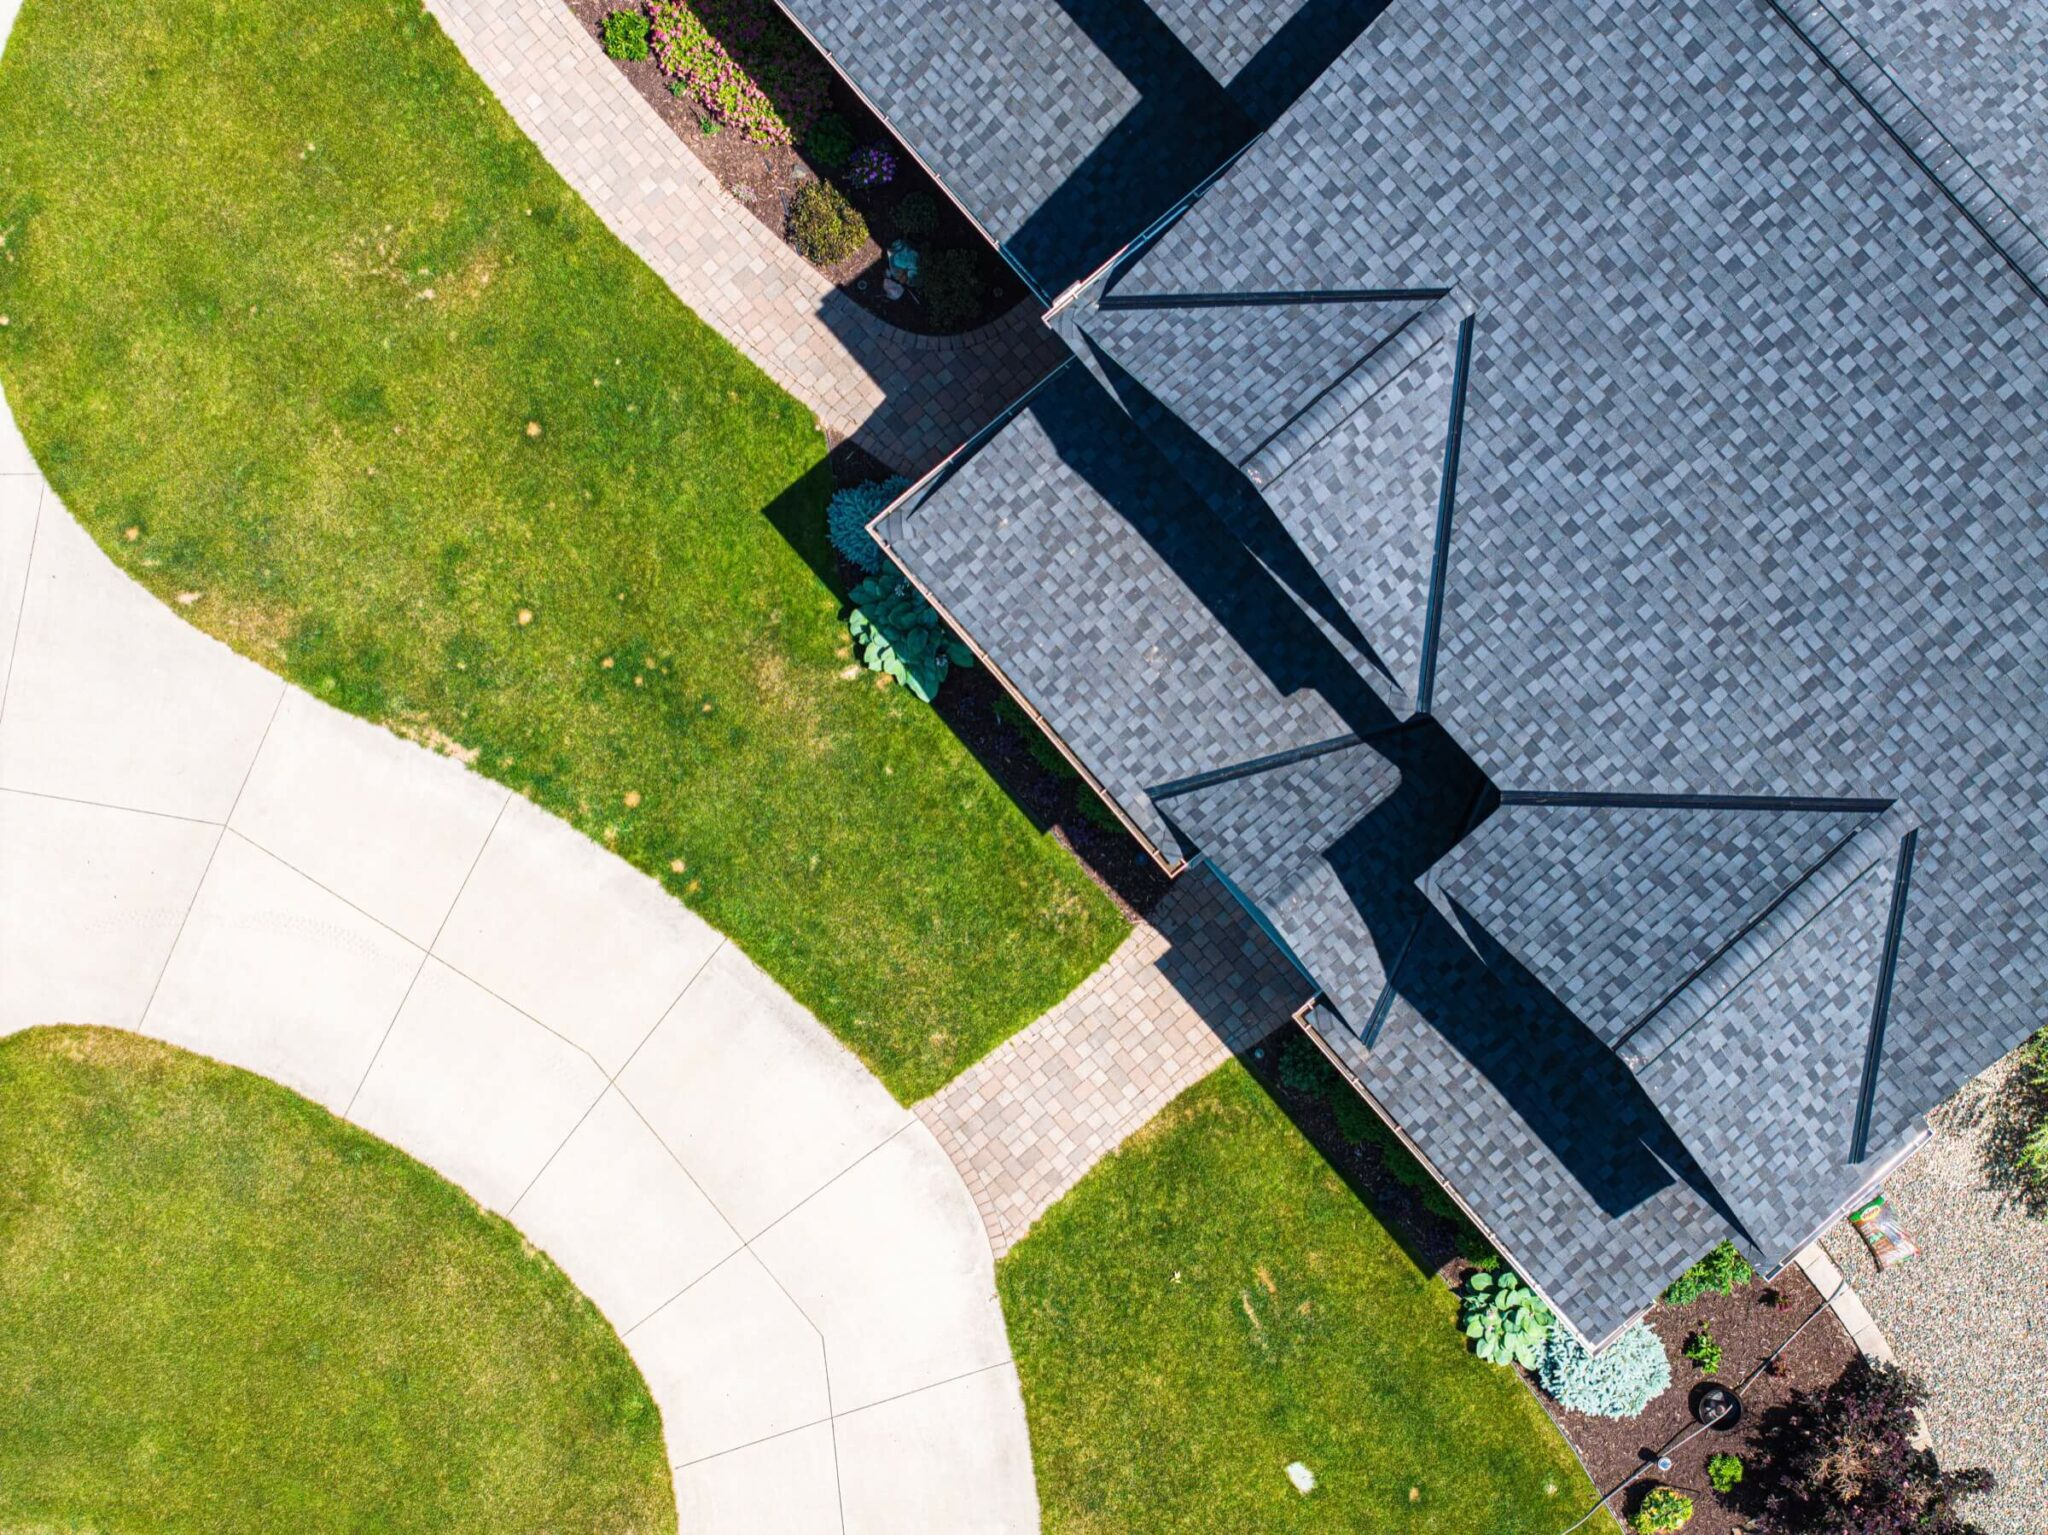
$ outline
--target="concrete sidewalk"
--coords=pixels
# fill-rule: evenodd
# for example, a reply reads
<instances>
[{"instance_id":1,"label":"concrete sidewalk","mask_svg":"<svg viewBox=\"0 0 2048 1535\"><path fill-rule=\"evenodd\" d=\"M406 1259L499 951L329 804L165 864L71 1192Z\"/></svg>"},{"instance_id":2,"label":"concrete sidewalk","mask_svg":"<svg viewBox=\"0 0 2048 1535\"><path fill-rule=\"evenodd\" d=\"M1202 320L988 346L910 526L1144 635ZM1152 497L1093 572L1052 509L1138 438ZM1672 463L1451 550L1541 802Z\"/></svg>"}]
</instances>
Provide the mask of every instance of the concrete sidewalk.
<instances>
[{"instance_id":1,"label":"concrete sidewalk","mask_svg":"<svg viewBox=\"0 0 2048 1535\"><path fill-rule=\"evenodd\" d=\"M0 403L0 1033L56 1021L126 1027L274 1077L417 1156L522 1227L616 1323L662 1410L684 1530L712 1532L1025 1532L1039 1527L1027 1431L980 1214L945 1151L837 1041L733 947L638 872L497 784L316 701L191 628L113 566L50 493Z\"/></svg>"}]
</instances>

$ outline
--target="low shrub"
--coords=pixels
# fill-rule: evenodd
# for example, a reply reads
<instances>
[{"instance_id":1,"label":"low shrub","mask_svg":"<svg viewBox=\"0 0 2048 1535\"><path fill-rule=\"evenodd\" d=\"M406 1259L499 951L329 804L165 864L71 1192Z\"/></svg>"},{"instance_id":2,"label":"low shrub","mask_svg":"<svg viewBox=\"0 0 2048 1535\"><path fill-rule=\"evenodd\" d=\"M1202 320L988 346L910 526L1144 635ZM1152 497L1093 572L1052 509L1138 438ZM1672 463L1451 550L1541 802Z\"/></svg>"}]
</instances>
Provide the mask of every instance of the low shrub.
<instances>
[{"instance_id":1,"label":"low shrub","mask_svg":"<svg viewBox=\"0 0 2048 1535\"><path fill-rule=\"evenodd\" d=\"M1995 1104L1990 1134L1986 1138L1985 1153L1994 1184L2004 1189L2018 1207L2035 1215L2048 1215L2048 1028L2044 1028L2021 1047L2018 1060Z\"/></svg>"},{"instance_id":2,"label":"low shrub","mask_svg":"<svg viewBox=\"0 0 2048 1535\"><path fill-rule=\"evenodd\" d=\"M682 83L710 113L754 141L793 144L805 137L827 102L830 76L824 64L800 32L767 0L649 0L651 49L658 66Z\"/></svg>"},{"instance_id":3,"label":"low shrub","mask_svg":"<svg viewBox=\"0 0 2048 1535\"><path fill-rule=\"evenodd\" d=\"M852 129L841 115L832 111L825 111L804 135L801 147L808 157L825 170L836 171L845 166L854 148Z\"/></svg>"},{"instance_id":4,"label":"low shrub","mask_svg":"<svg viewBox=\"0 0 2048 1535\"><path fill-rule=\"evenodd\" d=\"M1468 1276L1459 1314L1465 1335L1472 1340L1474 1352L1487 1362L1536 1370L1541 1364L1544 1346L1556 1324L1551 1310L1511 1271L1490 1272L1479 1269Z\"/></svg>"},{"instance_id":5,"label":"low shrub","mask_svg":"<svg viewBox=\"0 0 2048 1535\"><path fill-rule=\"evenodd\" d=\"M928 310L935 324L950 327L967 324L979 316L983 291L978 262L973 252L961 248L936 252L926 260L923 281L923 291Z\"/></svg>"},{"instance_id":6,"label":"low shrub","mask_svg":"<svg viewBox=\"0 0 2048 1535\"><path fill-rule=\"evenodd\" d=\"M940 213L938 202L931 193L920 188L914 188L906 193L896 205L894 216L897 227L907 238L918 239L932 235L938 228Z\"/></svg>"},{"instance_id":7,"label":"low shrub","mask_svg":"<svg viewBox=\"0 0 2048 1535\"><path fill-rule=\"evenodd\" d=\"M1566 1408L1593 1416L1611 1418L1636 1417L1671 1384L1671 1367L1660 1338L1640 1320L1622 1333L1596 1357L1562 1329L1553 1332L1546 1347L1538 1378L1546 1392Z\"/></svg>"},{"instance_id":8,"label":"low shrub","mask_svg":"<svg viewBox=\"0 0 2048 1535\"><path fill-rule=\"evenodd\" d=\"M1943 1471L1931 1451L1914 1448L1915 1414L1927 1399L1922 1381L1903 1370L1858 1357L1834 1384L1818 1392L1800 1392L1765 1424L1756 1455L1758 1481L1768 1489L1753 1529L1764 1535L1983 1535L1961 1512L1962 1501L1995 1485L1992 1473L1982 1469Z\"/></svg>"},{"instance_id":9,"label":"low shrub","mask_svg":"<svg viewBox=\"0 0 2048 1535\"><path fill-rule=\"evenodd\" d=\"M650 20L645 11L620 9L607 13L602 20L603 47L608 56L615 60L638 61L647 59L650 54Z\"/></svg>"},{"instance_id":10,"label":"low shrub","mask_svg":"<svg viewBox=\"0 0 2048 1535\"><path fill-rule=\"evenodd\" d=\"M881 550L867 530L867 524L908 487L909 482L901 476L840 489L832 496L827 507L828 533L832 546L850 565L872 575L881 570L884 562Z\"/></svg>"},{"instance_id":11,"label":"low shrub","mask_svg":"<svg viewBox=\"0 0 2048 1535\"><path fill-rule=\"evenodd\" d=\"M1724 1239L1708 1254L1690 1267L1667 1287L1659 1299L1668 1306L1681 1307L1690 1304L1708 1291L1726 1295L1755 1277L1752 1266L1729 1241Z\"/></svg>"},{"instance_id":12,"label":"low shrub","mask_svg":"<svg viewBox=\"0 0 2048 1535\"><path fill-rule=\"evenodd\" d=\"M868 578L853 589L849 628L864 665L893 679L921 700L930 703L951 668L972 666L972 654L923 598L900 574L892 570Z\"/></svg>"},{"instance_id":13,"label":"low shrub","mask_svg":"<svg viewBox=\"0 0 2048 1535\"><path fill-rule=\"evenodd\" d=\"M1687 1338L1683 1348L1684 1356L1704 1373L1710 1375L1720 1368L1723 1355L1722 1347L1714 1337L1709 1325L1703 1324Z\"/></svg>"},{"instance_id":14,"label":"low shrub","mask_svg":"<svg viewBox=\"0 0 2048 1535\"><path fill-rule=\"evenodd\" d=\"M791 200L788 217L788 231L795 249L815 264L828 265L851 255L867 241L869 232L863 218L842 193L825 181L808 181L798 187Z\"/></svg>"},{"instance_id":15,"label":"low shrub","mask_svg":"<svg viewBox=\"0 0 2048 1535\"><path fill-rule=\"evenodd\" d=\"M1671 1535L1689 1523L1694 1514L1694 1506L1690 1497L1670 1487L1659 1486L1652 1488L1646 1493L1629 1523L1636 1535Z\"/></svg>"},{"instance_id":16,"label":"low shrub","mask_svg":"<svg viewBox=\"0 0 2048 1535\"><path fill-rule=\"evenodd\" d=\"M1743 1480L1744 1464L1740 1456L1731 1453L1717 1452L1708 1457L1706 1468L1709 1483L1718 1494L1727 1495Z\"/></svg>"},{"instance_id":17,"label":"low shrub","mask_svg":"<svg viewBox=\"0 0 2048 1535\"><path fill-rule=\"evenodd\" d=\"M845 172L848 183L854 187L866 189L889 184L895 176L896 162L894 155L887 149L879 146L867 146L856 151L848 161Z\"/></svg>"}]
</instances>

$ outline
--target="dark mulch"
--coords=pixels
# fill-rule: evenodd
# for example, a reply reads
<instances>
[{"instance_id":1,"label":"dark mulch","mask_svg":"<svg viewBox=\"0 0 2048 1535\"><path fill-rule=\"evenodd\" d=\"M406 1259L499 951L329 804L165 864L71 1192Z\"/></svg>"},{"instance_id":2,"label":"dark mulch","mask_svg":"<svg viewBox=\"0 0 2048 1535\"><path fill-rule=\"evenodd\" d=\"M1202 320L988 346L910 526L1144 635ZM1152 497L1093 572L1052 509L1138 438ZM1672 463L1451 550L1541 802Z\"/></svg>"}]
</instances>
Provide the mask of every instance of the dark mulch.
<instances>
[{"instance_id":1,"label":"dark mulch","mask_svg":"<svg viewBox=\"0 0 2048 1535\"><path fill-rule=\"evenodd\" d=\"M897 170L889 185L877 188L852 188L790 146L752 142L732 128L706 133L709 117L693 98L672 96L667 75L652 61L613 61L676 136L762 224L787 243L786 220L790 198L805 179L833 179L865 218L873 237L860 250L821 270L855 302L898 327L919 334L959 333L989 323L1027 296L1022 283L980 233L945 196L888 129L834 73L831 80L830 105L851 127L856 145L882 145L894 154ZM910 242L926 258L941 250L962 249L975 253L982 291L982 309L962 324L939 326L914 294L892 301L883 294L884 250L901 235L893 217L906 193L922 190L940 209L937 231ZM620 7L620 0L564 0L586 33L600 39L603 15Z\"/></svg>"},{"instance_id":2,"label":"dark mulch","mask_svg":"<svg viewBox=\"0 0 2048 1535\"><path fill-rule=\"evenodd\" d=\"M1611 1488L1692 1425L1691 1398L1706 1378L1681 1352L1688 1337L1704 1322L1723 1348L1723 1361L1711 1379L1735 1388L1825 1302L1795 1265L1769 1283L1757 1279L1729 1296L1709 1295L1682 1309L1655 1308L1646 1320L1665 1343L1673 1364L1673 1386L1636 1419L1603 1420L1567 1411L1537 1392L1601 1489ZM1622 1517L1632 1513L1646 1489L1661 1482L1693 1497L1696 1513L1686 1535L1732 1535L1743 1528L1745 1511L1754 1508L1759 1492L1753 1446L1761 1420L1798 1390L1812 1391L1832 1383L1857 1356L1857 1349L1832 1313L1817 1316L1773 1366L1742 1391L1744 1417L1732 1432L1703 1432L1673 1452L1674 1468L1668 1474L1649 1468L1617 1503ZM1750 1478L1727 1499L1714 1493L1706 1477L1705 1460L1717 1451L1742 1455ZM1782 1301L1775 1309L1764 1300L1773 1291Z\"/></svg>"}]
</instances>

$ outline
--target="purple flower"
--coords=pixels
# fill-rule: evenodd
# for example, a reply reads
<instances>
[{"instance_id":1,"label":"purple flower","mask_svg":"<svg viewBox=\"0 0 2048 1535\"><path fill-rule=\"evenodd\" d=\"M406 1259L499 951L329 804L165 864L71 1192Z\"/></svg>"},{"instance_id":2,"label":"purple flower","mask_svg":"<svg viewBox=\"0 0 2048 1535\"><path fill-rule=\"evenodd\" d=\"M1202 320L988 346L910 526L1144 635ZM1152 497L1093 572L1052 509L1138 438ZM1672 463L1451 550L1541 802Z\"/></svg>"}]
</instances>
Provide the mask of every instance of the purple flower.
<instances>
[{"instance_id":1,"label":"purple flower","mask_svg":"<svg viewBox=\"0 0 2048 1535\"><path fill-rule=\"evenodd\" d=\"M866 188L886 185L893 179L896 169L895 158L888 150L878 146L869 146L856 151L848 163L846 176L851 186Z\"/></svg>"}]
</instances>

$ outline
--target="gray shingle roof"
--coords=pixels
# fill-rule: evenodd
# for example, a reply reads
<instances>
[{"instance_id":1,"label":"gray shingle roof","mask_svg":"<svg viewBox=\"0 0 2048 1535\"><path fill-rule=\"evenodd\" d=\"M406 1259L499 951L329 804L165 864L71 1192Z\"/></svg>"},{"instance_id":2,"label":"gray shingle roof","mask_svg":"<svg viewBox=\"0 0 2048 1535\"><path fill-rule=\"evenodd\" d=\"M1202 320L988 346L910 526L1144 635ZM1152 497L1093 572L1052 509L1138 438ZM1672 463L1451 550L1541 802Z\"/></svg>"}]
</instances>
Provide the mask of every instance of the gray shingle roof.
<instances>
[{"instance_id":1,"label":"gray shingle roof","mask_svg":"<svg viewBox=\"0 0 2048 1535\"><path fill-rule=\"evenodd\" d=\"M1159 785L1394 722L1387 702L1185 486L1086 370L1069 363L1022 405L959 471L892 512L878 530L884 544L1054 729L1106 791L1164 854L1177 857L1180 847L1147 794Z\"/></svg>"},{"instance_id":2,"label":"gray shingle roof","mask_svg":"<svg viewBox=\"0 0 2048 1535\"><path fill-rule=\"evenodd\" d=\"M2041 817L2048 664L2048 313L1981 189L2034 207L2042 65L1931 54L1900 91L1934 128L1909 127L1788 19L1816 0L1407 0L1390 8L1198 199L1057 321L1082 360L898 520L897 553L988 649L1160 847L1202 849L1326 987L1316 1029L1585 1335L1604 1337L1713 1240L1734 1233L1774 1263L1948 1092L2028 1034L2048 963L2048 823ZM1530 795L1898 801L1918 819L1900 931L1892 932L1894 861L1854 858L1898 828L1865 812L1614 819L1535 811ZM1382 377L1366 311L1332 307L1323 333L1290 294L1451 291L1471 313L1447 446L1442 349ZM1939 18L1916 0L1857 0L1842 7L1876 56L1899 60ZM1418 790L1485 774L1506 804L1447 862L1468 821ZM1224 771L1350 733L1370 740L1252 771ZM2028 0L1999 26L2025 41L2044 0ZM1933 139L1973 144L1968 177ZM1435 720L1392 731L1415 696ZM1413 883L1436 863L1438 910Z\"/></svg>"}]
</instances>

